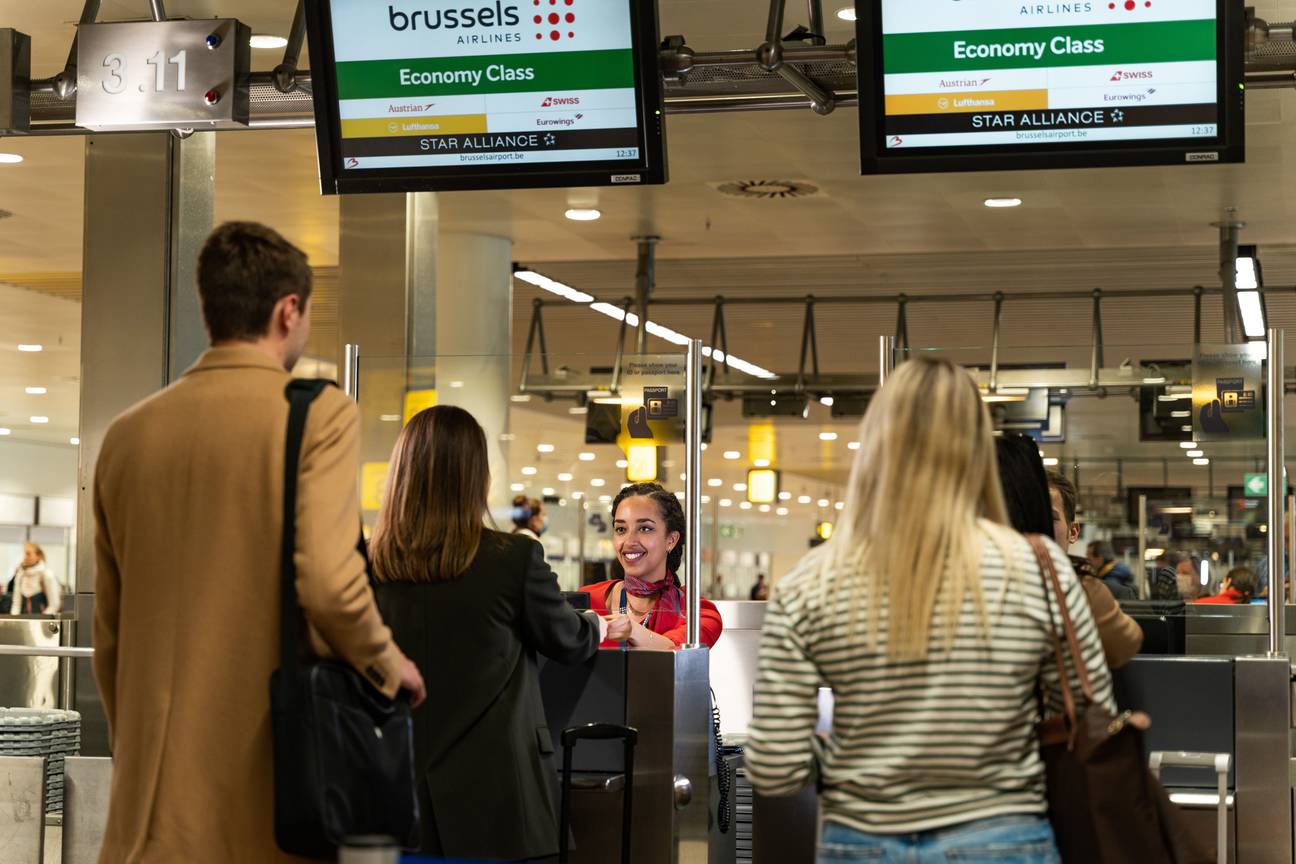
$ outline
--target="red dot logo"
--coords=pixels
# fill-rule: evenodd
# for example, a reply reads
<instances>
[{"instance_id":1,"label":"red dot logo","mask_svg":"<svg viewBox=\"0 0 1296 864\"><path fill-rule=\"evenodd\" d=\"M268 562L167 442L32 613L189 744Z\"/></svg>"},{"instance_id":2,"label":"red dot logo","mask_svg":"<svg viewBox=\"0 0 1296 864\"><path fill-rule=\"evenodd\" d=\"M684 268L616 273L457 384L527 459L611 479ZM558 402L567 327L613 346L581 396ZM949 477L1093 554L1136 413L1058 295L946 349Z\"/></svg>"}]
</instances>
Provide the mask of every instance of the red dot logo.
<instances>
[{"instance_id":1,"label":"red dot logo","mask_svg":"<svg viewBox=\"0 0 1296 864\"><path fill-rule=\"evenodd\" d=\"M534 15L534 21L540 28L536 34L536 39L544 39L547 32L549 39L555 42L561 41L564 37L568 39L576 39L576 34L573 28L577 17L574 10L563 13L552 11L545 15ZM576 0L562 0L562 5L569 7L575 7ZM557 6L560 0L549 0L549 6ZM535 5L541 5L541 0L534 0ZM565 28L557 29L566 24Z\"/></svg>"}]
</instances>

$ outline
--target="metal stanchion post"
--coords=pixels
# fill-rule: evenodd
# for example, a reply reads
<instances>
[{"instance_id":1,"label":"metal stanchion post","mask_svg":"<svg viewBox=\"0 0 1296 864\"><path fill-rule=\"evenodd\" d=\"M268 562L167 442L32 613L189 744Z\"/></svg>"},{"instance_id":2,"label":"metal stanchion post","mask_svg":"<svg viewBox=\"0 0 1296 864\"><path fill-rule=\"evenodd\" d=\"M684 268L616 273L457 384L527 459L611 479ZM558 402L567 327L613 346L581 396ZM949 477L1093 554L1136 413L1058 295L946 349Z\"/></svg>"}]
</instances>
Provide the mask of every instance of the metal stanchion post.
<instances>
[{"instance_id":1,"label":"metal stanchion post","mask_svg":"<svg viewBox=\"0 0 1296 864\"><path fill-rule=\"evenodd\" d=\"M1147 507L1147 495L1139 495L1138 528L1137 565L1137 587L1140 599L1148 599L1146 557Z\"/></svg>"},{"instance_id":2,"label":"metal stanchion post","mask_svg":"<svg viewBox=\"0 0 1296 864\"><path fill-rule=\"evenodd\" d=\"M703 396L702 389L702 353L703 343L699 340L689 340L686 364L686 396L687 402L685 451L687 534L688 541L686 545L688 582L687 591L687 648L700 647L700 601L703 588L701 574L701 537L702 519L701 504Z\"/></svg>"},{"instance_id":3,"label":"metal stanchion post","mask_svg":"<svg viewBox=\"0 0 1296 864\"><path fill-rule=\"evenodd\" d=\"M358 402L359 376L359 345L349 343L344 346L344 353L342 375L342 388L345 394L354 401Z\"/></svg>"},{"instance_id":4,"label":"metal stanchion post","mask_svg":"<svg viewBox=\"0 0 1296 864\"><path fill-rule=\"evenodd\" d=\"M1267 422L1268 476L1267 545L1269 565L1269 650L1271 657L1285 654L1285 638L1286 572L1284 532L1284 504L1286 497L1286 482L1284 474L1284 335L1284 330L1270 329L1268 333L1266 414Z\"/></svg>"},{"instance_id":5,"label":"metal stanchion post","mask_svg":"<svg viewBox=\"0 0 1296 864\"><path fill-rule=\"evenodd\" d=\"M895 364L895 359L894 355L895 345L894 337L888 336L880 336L879 359L879 387L884 386L894 370Z\"/></svg>"}]
</instances>

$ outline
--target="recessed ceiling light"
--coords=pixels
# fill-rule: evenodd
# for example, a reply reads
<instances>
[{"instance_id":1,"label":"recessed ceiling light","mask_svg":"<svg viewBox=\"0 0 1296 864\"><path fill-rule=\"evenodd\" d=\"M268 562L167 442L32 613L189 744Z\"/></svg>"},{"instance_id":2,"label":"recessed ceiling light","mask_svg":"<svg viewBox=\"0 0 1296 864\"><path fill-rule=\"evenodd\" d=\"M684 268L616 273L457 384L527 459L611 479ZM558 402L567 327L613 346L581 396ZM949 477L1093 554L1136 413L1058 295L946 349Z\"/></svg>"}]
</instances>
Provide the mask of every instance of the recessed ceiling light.
<instances>
[{"instance_id":1,"label":"recessed ceiling light","mask_svg":"<svg viewBox=\"0 0 1296 864\"><path fill-rule=\"evenodd\" d=\"M747 501L742 501L739 505L740 509L745 510L751 510L753 505Z\"/></svg>"},{"instance_id":2,"label":"recessed ceiling light","mask_svg":"<svg viewBox=\"0 0 1296 864\"><path fill-rule=\"evenodd\" d=\"M1193 464L1197 466L1206 466L1210 464L1210 460L1207 458L1197 458L1193 460Z\"/></svg>"},{"instance_id":3,"label":"recessed ceiling light","mask_svg":"<svg viewBox=\"0 0 1296 864\"><path fill-rule=\"evenodd\" d=\"M403 418L398 414L384 414L379 416L380 422L398 422Z\"/></svg>"},{"instance_id":4,"label":"recessed ceiling light","mask_svg":"<svg viewBox=\"0 0 1296 864\"><path fill-rule=\"evenodd\" d=\"M821 432L819 435L819 440L829 442L837 440L838 436L837 432Z\"/></svg>"},{"instance_id":5,"label":"recessed ceiling light","mask_svg":"<svg viewBox=\"0 0 1296 864\"><path fill-rule=\"evenodd\" d=\"M858 451L861 447L861 443L858 441L852 441L847 444L848 449L852 451Z\"/></svg>"},{"instance_id":6,"label":"recessed ceiling light","mask_svg":"<svg viewBox=\"0 0 1296 864\"><path fill-rule=\"evenodd\" d=\"M745 492L747 489L747 484L743 483L735 483L733 486L733 491L738 492Z\"/></svg>"},{"instance_id":7,"label":"recessed ceiling light","mask_svg":"<svg viewBox=\"0 0 1296 864\"><path fill-rule=\"evenodd\" d=\"M566 218L573 221L595 221L602 217L601 211L590 208L575 208L566 210L565 215Z\"/></svg>"},{"instance_id":8,"label":"recessed ceiling light","mask_svg":"<svg viewBox=\"0 0 1296 864\"><path fill-rule=\"evenodd\" d=\"M1055 457L1048 457L1043 459L1043 464L1047 467L1056 467L1059 463L1059 459Z\"/></svg>"},{"instance_id":9,"label":"recessed ceiling light","mask_svg":"<svg viewBox=\"0 0 1296 864\"><path fill-rule=\"evenodd\" d=\"M552 496L556 494L555 489L551 487L545 487L542 491L542 495L547 497Z\"/></svg>"},{"instance_id":10,"label":"recessed ceiling light","mask_svg":"<svg viewBox=\"0 0 1296 864\"><path fill-rule=\"evenodd\" d=\"M557 475L557 481L565 483L573 481L573 475L569 473L561 473Z\"/></svg>"},{"instance_id":11,"label":"recessed ceiling light","mask_svg":"<svg viewBox=\"0 0 1296 864\"><path fill-rule=\"evenodd\" d=\"M701 496L701 501L704 505L710 503L712 499L706 495Z\"/></svg>"},{"instance_id":12,"label":"recessed ceiling light","mask_svg":"<svg viewBox=\"0 0 1296 864\"><path fill-rule=\"evenodd\" d=\"M760 513L769 513L771 510L771 506L767 504L763 504L758 507Z\"/></svg>"},{"instance_id":13,"label":"recessed ceiling light","mask_svg":"<svg viewBox=\"0 0 1296 864\"><path fill-rule=\"evenodd\" d=\"M812 500L809 495L800 495L797 500L799 504L805 505L810 504Z\"/></svg>"},{"instance_id":14,"label":"recessed ceiling light","mask_svg":"<svg viewBox=\"0 0 1296 864\"><path fill-rule=\"evenodd\" d=\"M533 466L526 466L521 469L521 474L524 476L534 476L538 473L537 469Z\"/></svg>"},{"instance_id":15,"label":"recessed ceiling light","mask_svg":"<svg viewBox=\"0 0 1296 864\"><path fill-rule=\"evenodd\" d=\"M528 394L514 394L510 396L510 401L514 403L524 404L531 402L531 396Z\"/></svg>"},{"instance_id":16,"label":"recessed ceiling light","mask_svg":"<svg viewBox=\"0 0 1296 864\"><path fill-rule=\"evenodd\" d=\"M574 491L570 496L575 500L579 500L584 497L584 493L580 491Z\"/></svg>"},{"instance_id":17,"label":"recessed ceiling light","mask_svg":"<svg viewBox=\"0 0 1296 864\"><path fill-rule=\"evenodd\" d=\"M845 506L844 502L839 501L834 504L834 508L838 511L843 511Z\"/></svg>"},{"instance_id":18,"label":"recessed ceiling light","mask_svg":"<svg viewBox=\"0 0 1296 864\"><path fill-rule=\"evenodd\" d=\"M826 407L832 407L835 403L834 397L830 396L824 396L819 399L820 404Z\"/></svg>"},{"instance_id":19,"label":"recessed ceiling light","mask_svg":"<svg viewBox=\"0 0 1296 864\"><path fill-rule=\"evenodd\" d=\"M265 34L257 34L251 36L249 43L251 48L256 49L280 49L287 46L288 41L285 37Z\"/></svg>"},{"instance_id":20,"label":"recessed ceiling light","mask_svg":"<svg viewBox=\"0 0 1296 864\"><path fill-rule=\"evenodd\" d=\"M596 460L596 455L591 452L581 452L578 457L580 461L590 462Z\"/></svg>"},{"instance_id":21,"label":"recessed ceiling light","mask_svg":"<svg viewBox=\"0 0 1296 864\"><path fill-rule=\"evenodd\" d=\"M17 347L18 351L26 353L37 353L43 351L43 346L39 344L19 344Z\"/></svg>"},{"instance_id":22,"label":"recessed ceiling light","mask_svg":"<svg viewBox=\"0 0 1296 864\"><path fill-rule=\"evenodd\" d=\"M588 415L588 406L573 406L568 408L568 413L571 415Z\"/></svg>"},{"instance_id":23,"label":"recessed ceiling light","mask_svg":"<svg viewBox=\"0 0 1296 864\"><path fill-rule=\"evenodd\" d=\"M784 507L780 507L775 511L777 516L788 516L789 512L788 508Z\"/></svg>"},{"instance_id":24,"label":"recessed ceiling light","mask_svg":"<svg viewBox=\"0 0 1296 864\"><path fill-rule=\"evenodd\" d=\"M10 153L0 153L0 164L18 164L24 162L24 157L18 154Z\"/></svg>"},{"instance_id":25,"label":"recessed ceiling light","mask_svg":"<svg viewBox=\"0 0 1296 864\"><path fill-rule=\"evenodd\" d=\"M838 9L835 14L838 19L845 21L853 22L857 20L856 11L854 6L849 6Z\"/></svg>"},{"instance_id":26,"label":"recessed ceiling light","mask_svg":"<svg viewBox=\"0 0 1296 864\"><path fill-rule=\"evenodd\" d=\"M49 418L46 416L37 415L30 417L30 422L34 424L40 425L49 423Z\"/></svg>"},{"instance_id":27,"label":"recessed ceiling light","mask_svg":"<svg viewBox=\"0 0 1296 864\"><path fill-rule=\"evenodd\" d=\"M718 478L713 478L707 481L707 485L712 488L717 488L723 485L723 481Z\"/></svg>"},{"instance_id":28,"label":"recessed ceiling light","mask_svg":"<svg viewBox=\"0 0 1296 864\"><path fill-rule=\"evenodd\" d=\"M732 506L732 499L723 498L718 501L719 506L723 508L727 508Z\"/></svg>"},{"instance_id":29,"label":"recessed ceiling light","mask_svg":"<svg viewBox=\"0 0 1296 864\"><path fill-rule=\"evenodd\" d=\"M46 387L32 386L34 387L26 387L24 392L28 395L44 395L48 392Z\"/></svg>"},{"instance_id":30,"label":"recessed ceiling light","mask_svg":"<svg viewBox=\"0 0 1296 864\"><path fill-rule=\"evenodd\" d=\"M984 200L984 205L989 208L998 209L1019 207L1023 203L1022 199L1013 197L1008 197L1004 198L988 198Z\"/></svg>"},{"instance_id":31,"label":"recessed ceiling light","mask_svg":"<svg viewBox=\"0 0 1296 864\"><path fill-rule=\"evenodd\" d=\"M731 450L723 452L723 459L730 461L734 461L741 458L741 452Z\"/></svg>"},{"instance_id":32,"label":"recessed ceiling light","mask_svg":"<svg viewBox=\"0 0 1296 864\"><path fill-rule=\"evenodd\" d=\"M8 436L12 434L11 429L4 427L0 427L0 437L4 436Z\"/></svg>"},{"instance_id":33,"label":"recessed ceiling light","mask_svg":"<svg viewBox=\"0 0 1296 864\"><path fill-rule=\"evenodd\" d=\"M81 442L79 437L72 437L69 439L69 443L74 446L79 446Z\"/></svg>"},{"instance_id":34,"label":"recessed ceiling light","mask_svg":"<svg viewBox=\"0 0 1296 864\"><path fill-rule=\"evenodd\" d=\"M1192 450L1190 451L1186 451L1186 457L1194 459L1200 458L1204 456L1204 451L1200 450Z\"/></svg>"},{"instance_id":35,"label":"recessed ceiling light","mask_svg":"<svg viewBox=\"0 0 1296 864\"><path fill-rule=\"evenodd\" d=\"M830 503L828 499L818 499L817 506L821 508L825 508L829 506Z\"/></svg>"},{"instance_id":36,"label":"recessed ceiling light","mask_svg":"<svg viewBox=\"0 0 1296 864\"><path fill-rule=\"evenodd\" d=\"M791 493L786 491L781 491L778 496L780 501L788 501L793 497Z\"/></svg>"},{"instance_id":37,"label":"recessed ceiling light","mask_svg":"<svg viewBox=\"0 0 1296 864\"><path fill-rule=\"evenodd\" d=\"M616 460L615 466L619 469L624 469L628 468L628 460L622 459Z\"/></svg>"},{"instance_id":38,"label":"recessed ceiling light","mask_svg":"<svg viewBox=\"0 0 1296 864\"><path fill-rule=\"evenodd\" d=\"M464 386L464 381L457 380L449 382L450 388L455 389L462 389Z\"/></svg>"},{"instance_id":39,"label":"recessed ceiling light","mask_svg":"<svg viewBox=\"0 0 1296 864\"><path fill-rule=\"evenodd\" d=\"M538 453L546 454L549 453L553 453L556 449L554 445L545 443L542 443L537 445L536 449Z\"/></svg>"},{"instance_id":40,"label":"recessed ceiling light","mask_svg":"<svg viewBox=\"0 0 1296 864\"><path fill-rule=\"evenodd\" d=\"M597 488L605 486L605 481L600 478L595 478L590 480L590 485Z\"/></svg>"},{"instance_id":41,"label":"recessed ceiling light","mask_svg":"<svg viewBox=\"0 0 1296 864\"><path fill-rule=\"evenodd\" d=\"M602 503L610 503L612 500L612 496L608 495L601 495L598 500Z\"/></svg>"},{"instance_id":42,"label":"recessed ceiling light","mask_svg":"<svg viewBox=\"0 0 1296 864\"><path fill-rule=\"evenodd\" d=\"M770 464L770 460L766 459L755 459L753 465L757 468L768 468Z\"/></svg>"},{"instance_id":43,"label":"recessed ceiling light","mask_svg":"<svg viewBox=\"0 0 1296 864\"><path fill-rule=\"evenodd\" d=\"M1189 450L1197 449L1197 443L1193 441L1182 441L1178 443L1182 449Z\"/></svg>"}]
</instances>

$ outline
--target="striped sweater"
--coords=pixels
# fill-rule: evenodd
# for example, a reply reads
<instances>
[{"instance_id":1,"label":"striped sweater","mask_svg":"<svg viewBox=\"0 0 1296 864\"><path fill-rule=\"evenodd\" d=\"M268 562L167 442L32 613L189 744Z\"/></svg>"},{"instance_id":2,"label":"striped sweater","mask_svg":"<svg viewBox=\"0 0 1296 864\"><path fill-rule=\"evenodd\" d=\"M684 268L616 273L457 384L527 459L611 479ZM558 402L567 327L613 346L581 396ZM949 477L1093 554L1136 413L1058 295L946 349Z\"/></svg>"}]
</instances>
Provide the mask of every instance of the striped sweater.
<instances>
[{"instance_id":1,"label":"striped sweater","mask_svg":"<svg viewBox=\"0 0 1296 864\"><path fill-rule=\"evenodd\" d=\"M1061 691L1051 646L1044 583L1028 541L1012 534L1007 562L999 545L986 538L981 562L981 585L991 631L987 642L980 634L971 598L964 602L951 652L943 653L943 615L935 613L929 658L899 663L886 659L886 609L880 610L881 633L874 650L860 631L869 600L863 587L854 600L861 612L854 629L847 626L852 598L843 590L830 595L809 556L778 583L766 612L745 769L754 788L767 795L791 795L817 779L820 783L823 818L867 833L892 834L923 831L1001 815L1045 813L1043 766L1038 754L1036 681L1042 676L1049 713L1060 711ZM1085 595L1065 554L1048 543L1098 702L1115 711L1110 677ZM831 687L834 698L832 730L826 738L815 736L819 687ZM1070 682L1078 704L1083 701L1073 669ZM1061 625L1055 600L1052 612L1060 634Z\"/></svg>"}]
</instances>

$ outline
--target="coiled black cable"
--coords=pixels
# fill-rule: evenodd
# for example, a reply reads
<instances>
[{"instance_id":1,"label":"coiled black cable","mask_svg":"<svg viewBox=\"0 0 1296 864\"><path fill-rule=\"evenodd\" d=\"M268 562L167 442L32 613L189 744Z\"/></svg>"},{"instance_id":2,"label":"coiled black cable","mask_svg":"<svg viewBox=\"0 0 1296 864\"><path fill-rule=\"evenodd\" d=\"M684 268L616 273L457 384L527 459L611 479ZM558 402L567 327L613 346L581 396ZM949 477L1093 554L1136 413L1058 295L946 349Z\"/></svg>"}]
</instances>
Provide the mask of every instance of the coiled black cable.
<instances>
[{"instance_id":1,"label":"coiled black cable","mask_svg":"<svg viewBox=\"0 0 1296 864\"><path fill-rule=\"evenodd\" d=\"M713 730L715 753L715 764L719 796L717 812L718 827L722 834L727 834L732 823L732 810L730 778L724 757L721 733L721 718L714 691L711 691Z\"/></svg>"}]
</instances>

